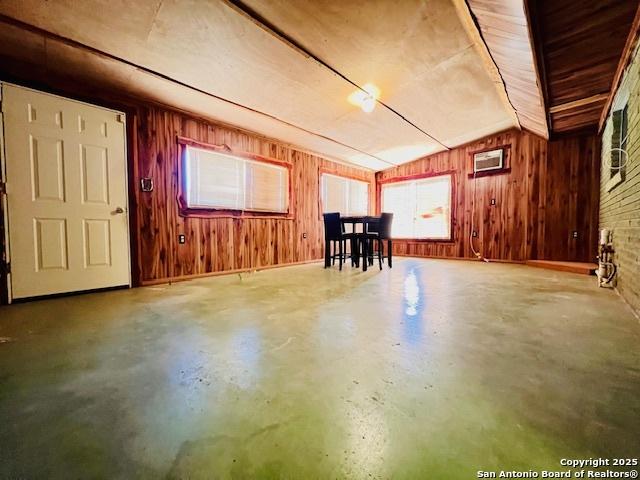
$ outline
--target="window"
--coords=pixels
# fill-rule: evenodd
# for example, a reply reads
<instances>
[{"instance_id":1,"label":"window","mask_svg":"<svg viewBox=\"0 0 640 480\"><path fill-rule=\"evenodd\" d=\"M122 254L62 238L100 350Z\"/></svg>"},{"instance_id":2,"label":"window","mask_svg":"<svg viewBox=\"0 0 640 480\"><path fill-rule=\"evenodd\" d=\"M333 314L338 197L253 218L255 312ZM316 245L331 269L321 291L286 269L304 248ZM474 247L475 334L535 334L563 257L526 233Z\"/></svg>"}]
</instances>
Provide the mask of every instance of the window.
<instances>
[{"instance_id":1,"label":"window","mask_svg":"<svg viewBox=\"0 0 640 480\"><path fill-rule=\"evenodd\" d=\"M289 170L284 166L191 146L185 146L185 186L187 207L199 209L218 209L261 212L288 213L289 191Z\"/></svg>"},{"instance_id":2,"label":"window","mask_svg":"<svg viewBox=\"0 0 640 480\"><path fill-rule=\"evenodd\" d=\"M368 212L368 190L369 184L365 182L329 174L323 173L321 177L321 195L323 208L323 212L340 212L342 216L355 215L366 215Z\"/></svg>"},{"instance_id":3,"label":"window","mask_svg":"<svg viewBox=\"0 0 640 480\"><path fill-rule=\"evenodd\" d=\"M392 237L397 238L405 238L447 240L451 240L451 202L452 194L451 185L452 175L440 176L383 184L381 192L382 211L393 213Z\"/></svg>"},{"instance_id":4,"label":"window","mask_svg":"<svg viewBox=\"0 0 640 480\"><path fill-rule=\"evenodd\" d=\"M611 141L611 163L610 176L613 177L619 172L621 176L620 181L625 179L626 169L627 155L620 150L626 151L627 147L628 127L628 104L621 109L613 111L613 129Z\"/></svg>"}]
</instances>

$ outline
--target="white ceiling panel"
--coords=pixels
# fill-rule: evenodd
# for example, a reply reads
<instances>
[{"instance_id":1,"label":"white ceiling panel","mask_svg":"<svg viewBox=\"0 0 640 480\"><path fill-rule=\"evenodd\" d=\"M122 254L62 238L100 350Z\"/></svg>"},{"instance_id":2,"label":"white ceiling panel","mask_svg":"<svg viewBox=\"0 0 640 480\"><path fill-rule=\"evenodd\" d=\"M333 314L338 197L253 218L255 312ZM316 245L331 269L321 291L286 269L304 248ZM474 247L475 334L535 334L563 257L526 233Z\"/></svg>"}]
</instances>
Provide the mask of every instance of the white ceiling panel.
<instances>
[{"instance_id":1,"label":"white ceiling panel","mask_svg":"<svg viewBox=\"0 0 640 480\"><path fill-rule=\"evenodd\" d=\"M274 25L306 49L360 85L370 82L376 84L382 91L381 100L440 141L450 147L471 141L485 135L517 125L513 111L505 105L493 78L485 69L485 64L475 44L459 17L460 12L451 0L405 0L398 2L383 0L371 0L364 2L357 0L317 0L311 3L292 0L245 0L246 5L269 23Z\"/></svg>"},{"instance_id":2,"label":"white ceiling panel","mask_svg":"<svg viewBox=\"0 0 640 480\"><path fill-rule=\"evenodd\" d=\"M253 131L257 131L268 137L303 148L308 151L319 153L337 161L345 162L348 157L349 163L376 170L388 168L390 164L341 144L306 132L257 112L238 107L228 102L211 97L120 62L90 53L58 41L49 39L45 41L40 35L5 25L0 31L0 56L11 58L12 53L21 52L20 60L24 61L29 58L34 62L55 66L55 72L46 71L53 85L68 84L70 77L76 82L95 86L97 90L113 89L129 96L141 98L173 107L203 117L233 125L253 125Z\"/></svg>"},{"instance_id":3,"label":"white ceiling panel","mask_svg":"<svg viewBox=\"0 0 640 480\"><path fill-rule=\"evenodd\" d=\"M391 2L378 0L369 2L343 1L300 2L293 0L262 2L250 0L251 8L348 79L342 77L287 42L232 5L220 0L158 0L137 2L98 0L7 0L0 3L0 13L124 60L124 63L51 39L47 41L46 67L54 73L112 85L129 93L261 133L335 158L377 170L407 161L454 146L514 125L512 112L508 111L449 0ZM346 101L356 88L350 81L360 85L371 81L381 89L381 101L398 112L380 105L368 115ZM4 45L0 49L11 50L12 46Z\"/></svg>"}]
</instances>

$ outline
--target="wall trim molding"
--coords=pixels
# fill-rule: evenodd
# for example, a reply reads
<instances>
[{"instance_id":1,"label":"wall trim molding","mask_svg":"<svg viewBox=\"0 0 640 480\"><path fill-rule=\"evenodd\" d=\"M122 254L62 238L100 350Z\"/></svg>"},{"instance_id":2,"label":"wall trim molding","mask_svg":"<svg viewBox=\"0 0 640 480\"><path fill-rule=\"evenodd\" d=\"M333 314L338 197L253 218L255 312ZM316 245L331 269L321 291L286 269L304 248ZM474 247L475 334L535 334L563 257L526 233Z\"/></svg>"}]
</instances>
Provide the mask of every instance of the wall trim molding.
<instances>
[{"instance_id":1,"label":"wall trim molding","mask_svg":"<svg viewBox=\"0 0 640 480\"><path fill-rule=\"evenodd\" d=\"M278 264L247 268L211 272L171 277L142 281L139 286L143 287L166 284L170 284L203 278L229 275L236 274L256 272L264 270L286 267L297 266L315 263L322 263L324 258L310 260Z\"/></svg>"}]
</instances>

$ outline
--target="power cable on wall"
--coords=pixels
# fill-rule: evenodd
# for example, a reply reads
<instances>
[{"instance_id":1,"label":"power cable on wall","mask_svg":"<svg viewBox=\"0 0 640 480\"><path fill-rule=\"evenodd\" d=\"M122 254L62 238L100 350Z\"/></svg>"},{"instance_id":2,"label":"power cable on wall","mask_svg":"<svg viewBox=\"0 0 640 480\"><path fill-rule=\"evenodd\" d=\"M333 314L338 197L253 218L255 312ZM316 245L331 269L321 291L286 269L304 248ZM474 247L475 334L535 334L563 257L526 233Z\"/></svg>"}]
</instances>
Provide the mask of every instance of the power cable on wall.
<instances>
[{"instance_id":1,"label":"power cable on wall","mask_svg":"<svg viewBox=\"0 0 640 480\"><path fill-rule=\"evenodd\" d=\"M614 148L609 147L604 153L604 158L603 162L606 168L613 170L621 170L625 168L628 161L628 154L627 150L618 147ZM611 154L614 152L618 152L618 159L619 157L618 165L612 165ZM625 145L628 137L628 133L624 139L620 141L620 145Z\"/></svg>"},{"instance_id":2,"label":"power cable on wall","mask_svg":"<svg viewBox=\"0 0 640 480\"><path fill-rule=\"evenodd\" d=\"M471 216L471 227L469 237L470 245L472 252L476 258L485 262L489 263L489 260L485 257L479 252L475 250L474 243L474 227L475 209L476 201L477 185L477 181L476 170L474 165L473 179L474 185L472 201Z\"/></svg>"}]
</instances>

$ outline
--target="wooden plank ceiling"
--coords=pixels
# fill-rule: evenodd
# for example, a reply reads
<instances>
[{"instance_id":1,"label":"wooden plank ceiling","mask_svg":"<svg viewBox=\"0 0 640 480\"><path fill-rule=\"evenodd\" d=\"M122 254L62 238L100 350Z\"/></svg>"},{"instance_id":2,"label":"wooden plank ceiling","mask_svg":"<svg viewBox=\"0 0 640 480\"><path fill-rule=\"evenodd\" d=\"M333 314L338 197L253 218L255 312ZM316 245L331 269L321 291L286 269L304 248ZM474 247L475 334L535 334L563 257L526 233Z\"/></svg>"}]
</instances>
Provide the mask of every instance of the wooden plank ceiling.
<instances>
[{"instance_id":1,"label":"wooden plank ceiling","mask_svg":"<svg viewBox=\"0 0 640 480\"><path fill-rule=\"evenodd\" d=\"M581 130L595 130L612 88L614 77L638 7L637 0L582 0L578 2L571 0L529 0L528 5L531 17L545 83L546 101L549 117L550 128L555 134Z\"/></svg>"},{"instance_id":2,"label":"wooden plank ceiling","mask_svg":"<svg viewBox=\"0 0 640 480\"><path fill-rule=\"evenodd\" d=\"M127 0L6 0L0 3L0 70L41 80L54 77L120 91L245 128L327 156L377 170L399 164L519 125L511 105L504 101L504 85L498 85L482 59L480 46L465 26L465 13L452 0L409 0L401 2L348 0L249 2L276 27L270 28L234 3L220 0L152 0L134 3ZM369 81L381 89L381 103L368 115L346 101L348 96ZM299 40L305 50L287 40L287 36Z\"/></svg>"},{"instance_id":3,"label":"wooden plank ceiling","mask_svg":"<svg viewBox=\"0 0 640 480\"><path fill-rule=\"evenodd\" d=\"M548 139L548 130L544 103L531 36L524 3L520 0L467 0L468 5L474 16L492 58L500 72L509 99L515 110L521 126L543 137Z\"/></svg>"}]
</instances>

